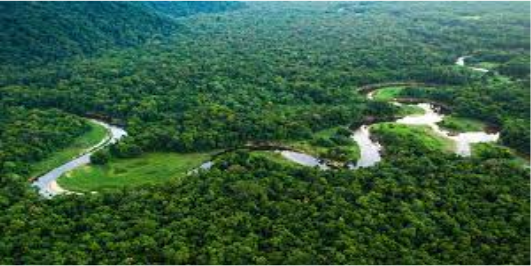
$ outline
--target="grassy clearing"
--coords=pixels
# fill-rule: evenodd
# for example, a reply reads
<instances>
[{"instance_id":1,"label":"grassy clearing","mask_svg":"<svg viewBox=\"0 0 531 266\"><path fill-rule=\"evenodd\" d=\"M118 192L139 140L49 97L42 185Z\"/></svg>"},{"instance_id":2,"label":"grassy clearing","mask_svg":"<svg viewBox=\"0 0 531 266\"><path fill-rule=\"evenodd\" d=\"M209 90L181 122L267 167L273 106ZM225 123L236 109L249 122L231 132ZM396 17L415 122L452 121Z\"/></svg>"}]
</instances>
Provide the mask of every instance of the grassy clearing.
<instances>
[{"instance_id":1,"label":"grassy clearing","mask_svg":"<svg viewBox=\"0 0 531 266\"><path fill-rule=\"evenodd\" d=\"M423 109L421 107L414 105L402 105L400 108L399 115L403 116L414 115L422 115L425 113Z\"/></svg>"},{"instance_id":2,"label":"grassy clearing","mask_svg":"<svg viewBox=\"0 0 531 266\"><path fill-rule=\"evenodd\" d=\"M419 147L434 151L453 152L454 146L454 142L436 134L432 129L426 126L405 125L394 123L382 123L371 126L371 131L381 139L383 140L385 146L391 145L400 148L408 149L408 146L415 147Z\"/></svg>"},{"instance_id":3,"label":"grassy clearing","mask_svg":"<svg viewBox=\"0 0 531 266\"><path fill-rule=\"evenodd\" d=\"M52 154L47 158L32 165L32 176L36 176L40 175L65 163L84 152L87 149L97 144L106 137L108 133L106 128L93 122L89 121L90 127L91 127L89 131L78 138L70 145L66 148L60 151L58 151Z\"/></svg>"},{"instance_id":4,"label":"grassy clearing","mask_svg":"<svg viewBox=\"0 0 531 266\"><path fill-rule=\"evenodd\" d=\"M470 15L466 16L461 16L462 19L467 20L480 20L481 18L481 16L475 15Z\"/></svg>"},{"instance_id":5,"label":"grassy clearing","mask_svg":"<svg viewBox=\"0 0 531 266\"><path fill-rule=\"evenodd\" d=\"M477 62L479 63L475 63L471 64L471 66L480 68L489 69L487 70L492 70L498 67L499 65L499 63L489 62Z\"/></svg>"},{"instance_id":6,"label":"grassy clearing","mask_svg":"<svg viewBox=\"0 0 531 266\"><path fill-rule=\"evenodd\" d=\"M152 184L167 182L167 181L185 176L189 171L197 167L209 159L211 155L207 153L192 153L188 154L170 153L148 153L137 158L125 159L114 159L106 165L101 166L97 165L88 165L75 170L58 179L58 183L64 188L68 190L83 192L108 190Z\"/></svg>"},{"instance_id":7,"label":"grassy clearing","mask_svg":"<svg viewBox=\"0 0 531 266\"><path fill-rule=\"evenodd\" d=\"M350 137L351 132L347 137L346 134L341 134L338 132L347 130L346 127L334 127L317 132L313 135L312 139L299 141L294 141L287 143L293 148L300 151L319 158L324 158L343 163L348 162L354 162L358 160L360 155L359 147L357 145Z\"/></svg>"},{"instance_id":8,"label":"grassy clearing","mask_svg":"<svg viewBox=\"0 0 531 266\"><path fill-rule=\"evenodd\" d=\"M388 87L379 89L375 92L373 96L375 100L388 101L393 99L399 96L401 92L405 87L403 86L398 86L394 87Z\"/></svg>"},{"instance_id":9,"label":"grassy clearing","mask_svg":"<svg viewBox=\"0 0 531 266\"><path fill-rule=\"evenodd\" d=\"M453 116L449 115L444 118L444 120L439 123L440 126L451 131L458 132L484 131L486 124L480 121L473 119L461 117Z\"/></svg>"},{"instance_id":10,"label":"grassy clearing","mask_svg":"<svg viewBox=\"0 0 531 266\"><path fill-rule=\"evenodd\" d=\"M373 96L375 100L386 101L390 101L401 96L402 91L407 87L404 86L398 86L394 87L388 87L380 89L377 90ZM424 113L423 109L417 106L411 105L402 105L400 111L399 115L405 116L408 115L422 114Z\"/></svg>"}]
</instances>

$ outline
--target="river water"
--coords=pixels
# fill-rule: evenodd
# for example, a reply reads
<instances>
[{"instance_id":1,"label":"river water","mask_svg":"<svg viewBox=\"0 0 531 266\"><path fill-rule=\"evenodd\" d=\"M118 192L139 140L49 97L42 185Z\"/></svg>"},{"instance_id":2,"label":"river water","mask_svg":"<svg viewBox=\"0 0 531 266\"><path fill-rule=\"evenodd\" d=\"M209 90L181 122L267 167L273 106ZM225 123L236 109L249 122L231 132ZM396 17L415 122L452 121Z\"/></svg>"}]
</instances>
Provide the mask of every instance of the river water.
<instances>
[{"instance_id":1,"label":"river water","mask_svg":"<svg viewBox=\"0 0 531 266\"><path fill-rule=\"evenodd\" d=\"M425 103L421 103L416 105L424 110L424 114L408 116L397 120L396 123L410 125L421 125L428 126L438 135L451 140L455 143L454 148L455 153L462 156L471 156L471 148L472 144L486 142L496 142L499 138L499 133L488 133L481 131L475 132L453 133L447 130L442 129L438 124L440 122L444 119L445 115L440 113L435 110L435 106Z\"/></svg>"},{"instance_id":2,"label":"river water","mask_svg":"<svg viewBox=\"0 0 531 266\"><path fill-rule=\"evenodd\" d=\"M424 110L424 114L420 115L409 115L395 121L397 123L411 125L421 125L428 126L437 134L443 137L450 139L455 142L455 153L462 156L471 156L471 144L485 142L496 142L499 138L499 133L491 134L484 132L469 132L454 134L446 130L441 129L437 123L441 122L444 118L444 114L437 111L435 106L427 103L420 103L416 105ZM360 158L354 168L367 167L373 166L381 160L381 145L371 138L370 125L363 125L353 133L352 137L356 142L360 149ZM465 66L465 59L472 56L461 56L455 61L456 65ZM489 71L486 69L473 67L469 67L470 69L485 73ZM374 99L375 90L367 94L369 101ZM405 105L393 100L392 105L401 106Z\"/></svg>"},{"instance_id":3,"label":"river water","mask_svg":"<svg viewBox=\"0 0 531 266\"><path fill-rule=\"evenodd\" d=\"M408 125L428 126L438 135L444 138L451 139L454 143L454 152L461 156L471 156L471 144L487 142L496 142L499 138L499 133L488 133L481 131L477 132L453 133L443 129L437 124L444 119L445 115L437 111L435 106L427 103L420 103L415 105L425 112L420 115L409 115L395 121L396 123ZM354 167L349 167L354 169L373 166L382 160L381 153L382 146L371 137L370 125L362 125L359 129L355 130L351 138L358 144L360 151L360 158ZM397 102L392 103L397 105L402 106L404 105Z\"/></svg>"},{"instance_id":4,"label":"river water","mask_svg":"<svg viewBox=\"0 0 531 266\"><path fill-rule=\"evenodd\" d=\"M415 105L419 107L425 112L421 115L409 115L395 121L396 123L410 125L417 125L428 126L437 134L442 137L452 140L454 143L454 152L461 156L471 156L471 144L486 142L496 142L499 138L499 133L490 134L482 131L478 132L468 132L455 134L449 131L443 129L437 124L444 119L445 115L437 111L437 107L427 103L420 103ZM373 166L382 160L381 154L382 146L371 137L370 125L363 125L354 131L351 137L357 144L360 150L360 157L355 165L349 165L349 168L354 169ZM302 165L315 166L319 166L322 170L322 160L306 154L291 152L286 152L281 153L285 158ZM472 56L460 56L454 64L465 67L465 60ZM488 69L467 66L471 69L480 72L485 73L489 71ZM367 93L367 97L370 101L374 99L374 94L377 90ZM404 104L392 100L392 104L398 106L404 106Z\"/></svg>"},{"instance_id":5,"label":"river water","mask_svg":"<svg viewBox=\"0 0 531 266\"><path fill-rule=\"evenodd\" d=\"M450 139L455 142L455 153L462 156L471 156L471 145L475 143L488 142L496 142L499 138L499 133L491 134L484 132L470 132L455 134L440 128L437 123L441 122L444 118L444 114L436 111L436 107L427 103L420 103L416 105L425 111L422 115L412 115L406 116L395 121L397 123L411 125L420 125L429 126L434 132L442 137ZM37 179L33 184L39 189L39 193L47 197L51 197L55 195L68 192L61 188L56 181L62 175L79 167L90 163L90 156L95 152L107 146L116 142L128 134L121 128L96 120L91 121L106 128L109 132L109 136L94 146L88 149L82 154L74 159L54 169ZM381 154L382 146L371 137L370 125L363 125L354 131L351 137L357 144L360 150L360 157L355 165L349 165L349 168L354 169L373 166L382 160ZM324 170L331 169L324 160L304 153L293 151L284 150L279 152L285 158L301 165L315 167ZM200 169L208 170L213 166L213 162L209 161L203 164L197 169L191 171L191 173L196 172ZM456 65L465 66L465 60L471 56L461 56L455 61ZM469 67L470 69L485 73L489 70L481 68ZM373 100L376 90L367 94L368 100ZM398 107L404 105L396 101L390 102Z\"/></svg>"},{"instance_id":6,"label":"river water","mask_svg":"<svg viewBox=\"0 0 531 266\"><path fill-rule=\"evenodd\" d=\"M322 170L328 170L329 166L324 162L320 159L304 153L294 151L284 150L282 151L278 151L276 152L280 152L283 157L291 161L301 165L313 167L317 167Z\"/></svg>"},{"instance_id":7,"label":"river water","mask_svg":"<svg viewBox=\"0 0 531 266\"><path fill-rule=\"evenodd\" d=\"M456 60L455 64L459 66L465 66L465 61L468 57L469 58L473 56L461 56ZM470 68L472 70L480 72L485 73L489 72L489 70L484 68L481 68L469 66L467 67Z\"/></svg>"},{"instance_id":8,"label":"river water","mask_svg":"<svg viewBox=\"0 0 531 266\"><path fill-rule=\"evenodd\" d=\"M368 125L364 125L359 128L355 130L351 137L357 144L360 150L360 156L354 167L350 167L351 169L355 169L364 167L368 167L372 166L381 161L381 145L377 142L372 140L371 137Z\"/></svg>"},{"instance_id":9,"label":"river water","mask_svg":"<svg viewBox=\"0 0 531 266\"><path fill-rule=\"evenodd\" d=\"M116 142L120 139L127 135L126 131L121 128L96 120L90 120L93 122L106 128L108 132L108 136L97 144L86 150L80 155L72 160L60 166L37 178L33 185L38 188L40 194L46 197L50 197L67 192L58 185L56 181L62 175L79 167L90 163L90 156L95 152L107 146Z\"/></svg>"}]
</instances>

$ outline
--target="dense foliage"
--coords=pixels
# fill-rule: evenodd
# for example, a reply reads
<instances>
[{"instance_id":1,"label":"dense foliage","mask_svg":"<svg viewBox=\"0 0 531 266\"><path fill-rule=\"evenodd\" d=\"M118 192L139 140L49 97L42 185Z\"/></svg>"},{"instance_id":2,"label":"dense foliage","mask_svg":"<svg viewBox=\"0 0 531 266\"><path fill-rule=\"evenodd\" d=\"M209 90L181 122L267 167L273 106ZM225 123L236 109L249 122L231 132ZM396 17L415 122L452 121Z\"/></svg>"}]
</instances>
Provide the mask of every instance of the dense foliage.
<instances>
[{"instance_id":1,"label":"dense foliage","mask_svg":"<svg viewBox=\"0 0 531 266\"><path fill-rule=\"evenodd\" d=\"M243 5L239 3L229 2L212 3L196 2L117 2L110 3L92 2L57 3L41 2L24 3L20 2L1 2L0 7L0 24L2 28L0 35L0 61L7 65L16 65L32 63L44 63L76 55L90 54L100 50L116 47L127 47L159 40L163 36L180 32L186 30L170 17L180 17L202 12L216 12L235 9Z\"/></svg>"},{"instance_id":2,"label":"dense foliage","mask_svg":"<svg viewBox=\"0 0 531 266\"><path fill-rule=\"evenodd\" d=\"M217 160L214 169L159 186L80 196L71 195L44 200L31 190L27 181L31 164L62 148L89 128L80 117L95 117L124 126L129 136L94 157L96 163L104 164L113 157L133 157L152 151L189 151L225 149L251 142L279 141L290 142L313 140L322 147L348 146L347 132L337 131L328 138L316 138L317 132L335 127L361 124L369 120L391 120L399 109L383 101L369 101L355 90L364 85L397 81L436 83L439 87L404 89L402 96L428 98L449 105L456 115L479 119L499 127L503 144L529 155L529 3L402 3L380 2L328 3L249 3L241 10L241 4L103 3L0 3L1 45L0 106L0 264L106 264L193 263L278 264L529 264L529 171L508 162L507 150L483 148L477 157L465 158L437 153L439 143L425 144L424 139L383 133L379 137L385 149L384 161L371 169L327 171L291 166L243 152L229 153ZM467 64L489 63L493 71L485 75L453 64L461 55L473 55ZM338 150L329 156L347 160L347 150ZM210 14L181 17L198 12ZM239 9L228 14L216 11ZM39 64L20 68L30 61Z\"/></svg>"},{"instance_id":3,"label":"dense foliage","mask_svg":"<svg viewBox=\"0 0 531 266\"><path fill-rule=\"evenodd\" d=\"M293 4L280 9L268 4L254 6L228 16L200 16L181 21L192 31L168 44L146 46L141 49L111 52L104 56L88 60L76 60L44 68L32 69L31 74L5 73L1 83L5 85L0 91L5 102L32 107L55 107L81 115L95 115L123 120L133 137L126 141L135 149L184 151L212 149L238 145L250 140L293 139L307 137L309 132L337 125L361 121L364 107L354 90L357 85L378 82L415 79L428 82L463 84L475 79L473 73L465 68L453 67L453 60L468 51L464 45L454 43L454 38L461 37L466 45L476 44L478 48L492 49L512 45L525 50L522 38L482 38L501 24L507 26L502 30L512 36L528 36L525 16L520 16L518 5L500 6L493 4L489 9L476 5L437 5L439 12L461 22L450 26L438 16L427 17L432 11L426 10L424 5L390 5L383 2L363 6L364 13L339 12L336 5ZM462 16L473 11L484 11L481 28ZM509 20L496 15L498 10L518 14ZM463 37L463 34L472 34L470 27L478 30L476 34ZM427 41L425 34L440 42ZM523 23L514 25L513 20Z\"/></svg>"},{"instance_id":4,"label":"dense foliage","mask_svg":"<svg viewBox=\"0 0 531 266\"><path fill-rule=\"evenodd\" d=\"M3 233L0 243L0 262L10 264L31 264L35 263L58 264L151 264L155 263L176 264L404 264L529 264L529 182L527 172L495 160L491 161L459 160L435 154L418 157L396 156L394 160L369 170L351 171L321 171L310 169L292 169L242 153L228 155L218 168L198 176L190 176L185 182L150 188L104 195L73 196L38 202L25 202L8 210L0 218L0 228Z\"/></svg>"},{"instance_id":5,"label":"dense foliage","mask_svg":"<svg viewBox=\"0 0 531 266\"><path fill-rule=\"evenodd\" d=\"M85 121L76 116L64 113L58 110L43 110L27 109L20 107L12 108L0 108L0 176L9 173L27 173L29 168L27 164L37 161L46 157L50 152L66 146L76 137L89 130L89 126Z\"/></svg>"},{"instance_id":6,"label":"dense foliage","mask_svg":"<svg viewBox=\"0 0 531 266\"><path fill-rule=\"evenodd\" d=\"M4 209L29 195L35 196L34 193L30 193L27 180L32 169L31 164L43 159L52 152L65 147L69 144L77 137L90 129L89 125L83 120L76 116L64 113L58 110L43 110L27 109L20 107L0 107L0 208Z\"/></svg>"},{"instance_id":7,"label":"dense foliage","mask_svg":"<svg viewBox=\"0 0 531 266\"><path fill-rule=\"evenodd\" d=\"M233 11L245 7L244 2L226 1L209 2L193 1L181 1L177 2L167 1L143 1L136 3L129 3L132 4L137 4L144 8L147 8L158 13L166 15L174 18L188 16L200 13L216 13L226 11Z\"/></svg>"}]
</instances>

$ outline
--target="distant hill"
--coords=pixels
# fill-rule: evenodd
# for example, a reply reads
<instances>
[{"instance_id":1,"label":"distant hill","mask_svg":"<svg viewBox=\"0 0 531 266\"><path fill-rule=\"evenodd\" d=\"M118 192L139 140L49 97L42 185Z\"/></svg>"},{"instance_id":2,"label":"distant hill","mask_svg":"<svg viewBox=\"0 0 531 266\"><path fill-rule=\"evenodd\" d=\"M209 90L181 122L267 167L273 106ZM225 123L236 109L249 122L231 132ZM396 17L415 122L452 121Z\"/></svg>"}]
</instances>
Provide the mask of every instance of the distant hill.
<instances>
[{"instance_id":1,"label":"distant hill","mask_svg":"<svg viewBox=\"0 0 531 266\"><path fill-rule=\"evenodd\" d=\"M244 3L231 1L231 2L224 1L216 2L199 2L179 2L157 1L147 1L143 2L136 2L145 7L149 8L153 11L166 15L173 17L179 17L192 15L198 13L213 13L236 10L244 7L246 5Z\"/></svg>"},{"instance_id":2,"label":"distant hill","mask_svg":"<svg viewBox=\"0 0 531 266\"><path fill-rule=\"evenodd\" d=\"M237 2L0 2L0 24L2 28L0 32L0 61L5 65L35 63L43 63L75 55L87 55L99 50L114 47L126 47L135 45L184 29L170 17L180 17L203 12L207 13L231 10L241 8L244 4Z\"/></svg>"}]
</instances>

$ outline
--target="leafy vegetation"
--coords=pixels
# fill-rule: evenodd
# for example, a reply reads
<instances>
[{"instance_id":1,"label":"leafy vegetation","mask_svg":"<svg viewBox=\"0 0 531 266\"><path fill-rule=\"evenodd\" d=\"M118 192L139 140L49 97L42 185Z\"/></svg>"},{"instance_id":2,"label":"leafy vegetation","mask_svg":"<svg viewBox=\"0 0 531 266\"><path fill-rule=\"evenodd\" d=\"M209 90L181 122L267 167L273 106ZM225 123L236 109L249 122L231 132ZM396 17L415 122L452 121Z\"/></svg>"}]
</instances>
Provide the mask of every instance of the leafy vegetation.
<instances>
[{"instance_id":1,"label":"leafy vegetation","mask_svg":"<svg viewBox=\"0 0 531 266\"><path fill-rule=\"evenodd\" d=\"M65 149L62 154L53 154L54 151L69 147L76 139L81 138L85 134L90 134L91 126L84 120L72 115L67 114L58 110L43 110L27 109L20 107L12 107L4 108L0 106L0 175L3 177L11 174L24 175L42 171L46 165L62 160L66 156L73 152ZM74 145L82 145L85 140L81 140ZM87 141L92 141L92 136L87 136Z\"/></svg>"},{"instance_id":2,"label":"leafy vegetation","mask_svg":"<svg viewBox=\"0 0 531 266\"><path fill-rule=\"evenodd\" d=\"M102 50L117 47L129 47L141 44L161 41L162 37L186 31L182 26L166 16L176 17L185 16L201 12L216 12L235 9L244 5L234 2L207 3L203 2L120 2L110 3L88 2L62 3L34 2L30 3L10 2L1 2L0 7L0 23L2 27L0 34L0 44L3 48L0 52L0 59L5 65L10 66L33 64L43 64L51 60L55 61L73 56L89 55Z\"/></svg>"},{"instance_id":3,"label":"leafy vegetation","mask_svg":"<svg viewBox=\"0 0 531 266\"><path fill-rule=\"evenodd\" d=\"M526 264L529 260L529 180L526 171L500 162L489 163L480 161L460 160L438 154L428 154L422 157L396 157L376 168L357 171L321 171L305 168L292 168L243 153L228 155L217 169L187 178L185 182L174 182L159 186L106 194L71 196L33 203L30 211L19 212L12 207L0 217L3 243L17 243L17 245L3 245L0 252L3 263L93 264L97 262L111 264L153 264L158 263L181 264L328 264L437 264L441 263L478 264L505 263ZM69 250L60 256L52 254ZM20 219L5 219L14 215Z\"/></svg>"},{"instance_id":4,"label":"leafy vegetation","mask_svg":"<svg viewBox=\"0 0 531 266\"><path fill-rule=\"evenodd\" d=\"M474 145L472 151L474 156L476 156L484 160L496 160L503 159L509 162L513 163L518 167L523 167L529 169L530 165L529 158L524 158L520 156L510 149L506 147L502 146L498 144L488 143L479 143Z\"/></svg>"},{"instance_id":5,"label":"leafy vegetation","mask_svg":"<svg viewBox=\"0 0 531 266\"><path fill-rule=\"evenodd\" d=\"M258 142L295 143L308 150L326 154L340 146L330 157L350 160L357 149L347 137L344 125L354 128L372 121L390 121L406 111L385 101L370 101L356 91L364 85L397 81L437 84L436 89L413 87L400 90L400 96L437 101L452 109L452 116L476 119L500 127L502 144L529 155L529 3L430 2L392 3L388 2L262 3L230 4L153 3L1 3L0 58L0 217L0 264L530 264L529 171L513 161L504 147L480 145L469 159L443 152L449 145L425 128L383 123L370 128L384 148L384 160L370 169L321 171L298 166L271 152L232 151L216 158L213 169L183 176L208 158L213 149L228 149ZM67 188L100 194L63 195L44 201L27 182L37 163L65 150L91 130L83 116L97 118L125 127L129 136L94 155L93 163L58 181ZM497 66L486 75L455 64L456 57L472 54L467 64L491 63Z\"/></svg>"}]
</instances>

